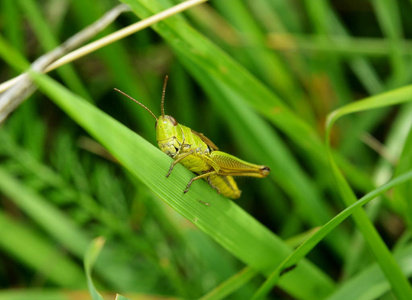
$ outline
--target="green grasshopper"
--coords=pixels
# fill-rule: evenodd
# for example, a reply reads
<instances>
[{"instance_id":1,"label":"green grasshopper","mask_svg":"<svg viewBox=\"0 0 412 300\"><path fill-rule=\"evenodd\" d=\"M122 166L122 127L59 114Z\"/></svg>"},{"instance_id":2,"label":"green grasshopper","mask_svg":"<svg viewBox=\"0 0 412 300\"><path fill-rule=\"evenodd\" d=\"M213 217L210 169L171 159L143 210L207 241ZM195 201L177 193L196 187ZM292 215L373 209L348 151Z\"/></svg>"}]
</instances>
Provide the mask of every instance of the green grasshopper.
<instances>
[{"instance_id":1,"label":"green grasshopper","mask_svg":"<svg viewBox=\"0 0 412 300\"><path fill-rule=\"evenodd\" d=\"M269 166L257 165L246 162L236 157L221 151L218 151L218 147L209 139L206 136L178 123L172 116L165 115L164 106L165 93L168 76L166 76L164 81L161 102L161 116L157 117L144 105L130 96L115 88L115 90L137 103L150 113L156 120L156 138L160 149L166 154L174 159L166 176L169 177L175 165L180 163L188 169L198 175L190 180L184 192L187 192L194 181L203 178L215 189L221 194L232 199L240 198L241 192L232 176L266 177L270 172Z\"/></svg>"}]
</instances>

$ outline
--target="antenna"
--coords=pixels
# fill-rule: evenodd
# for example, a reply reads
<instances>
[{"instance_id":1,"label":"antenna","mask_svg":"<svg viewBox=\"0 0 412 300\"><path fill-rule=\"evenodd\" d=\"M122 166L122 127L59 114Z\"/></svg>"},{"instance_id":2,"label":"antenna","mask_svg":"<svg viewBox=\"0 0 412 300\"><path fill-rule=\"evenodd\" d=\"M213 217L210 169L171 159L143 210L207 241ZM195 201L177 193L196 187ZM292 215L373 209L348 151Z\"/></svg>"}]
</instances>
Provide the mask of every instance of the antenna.
<instances>
[{"instance_id":1,"label":"antenna","mask_svg":"<svg viewBox=\"0 0 412 300\"><path fill-rule=\"evenodd\" d=\"M163 117L165 115L164 110L164 103L166 87L168 79L168 75L166 75L164 80L162 93L161 104L161 111Z\"/></svg>"},{"instance_id":2,"label":"antenna","mask_svg":"<svg viewBox=\"0 0 412 300\"><path fill-rule=\"evenodd\" d=\"M151 114L156 120L157 122L157 117L153 114L151 110L149 109L144 105L138 101L136 100L132 97L120 90L116 88L113 89L120 93L132 100L141 106Z\"/></svg>"}]
</instances>

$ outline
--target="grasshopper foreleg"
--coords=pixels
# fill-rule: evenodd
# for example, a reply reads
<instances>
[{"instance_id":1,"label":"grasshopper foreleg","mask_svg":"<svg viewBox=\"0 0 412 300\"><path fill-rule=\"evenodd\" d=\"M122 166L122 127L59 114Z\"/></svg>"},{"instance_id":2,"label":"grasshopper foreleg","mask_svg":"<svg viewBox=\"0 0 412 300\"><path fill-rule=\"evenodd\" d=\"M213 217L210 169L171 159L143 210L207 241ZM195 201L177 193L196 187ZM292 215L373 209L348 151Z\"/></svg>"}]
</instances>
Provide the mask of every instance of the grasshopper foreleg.
<instances>
[{"instance_id":1,"label":"grasshopper foreleg","mask_svg":"<svg viewBox=\"0 0 412 300\"><path fill-rule=\"evenodd\" d=\"M175 165L179 163L182 160L188 156L194 153L193 149L192 151L182 154L182 156L181 156L174 161L171 165L169 169L169 171L166 176L168 178L170 175Z\"/></svg>"},{"instance_id":2,"label":"grasshopper foreleg","mask_svg":"<svg viewBox=\"0 0 412 300\"><path fill-rule=\"evenodd\" d=\"M177 141L180 147L179 148L176 153L172 156L173 158L179 155L184 146L185 140L184 134L182 129L182 133L183 139L182 143L179 143L179 141Z\"/></svg>"},{"instance_id":3,"label":"grasshopper foreleg","mask_svg":"<svg viewBox=\"0 0 412 300\"><path fill-rule=\"evenodd\" d=\"M186 190L185 188L184 193L187 193L193 182L197 180L217 173L214 169L213 171L208 172L197 176L191 179L187 185Z\"/></svg>"}]
</instances>

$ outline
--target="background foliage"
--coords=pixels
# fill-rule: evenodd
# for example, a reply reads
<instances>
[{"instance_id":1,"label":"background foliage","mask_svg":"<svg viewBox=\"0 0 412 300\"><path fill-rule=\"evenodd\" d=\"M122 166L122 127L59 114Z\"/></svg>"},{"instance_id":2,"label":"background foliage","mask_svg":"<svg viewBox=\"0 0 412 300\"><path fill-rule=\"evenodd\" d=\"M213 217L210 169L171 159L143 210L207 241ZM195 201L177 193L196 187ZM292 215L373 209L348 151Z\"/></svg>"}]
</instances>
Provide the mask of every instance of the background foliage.
<instances>
[{"instance_id":1,"label":"background foliage","mask_svg":"<svg viewBox=\"0 0 412 300\"><path fill-rule=\"evenodd\" d=\"M184 298L189 299L250 299L270 274L273 281L267 288L269 299L409 299L412 293L407 279L412 273L411 237L412 213L412 185L408 173L412 168L412 106L410 45L412 1L321 1L215 0L191 9L93 53L51 73L49 77L32 74L39 89L0 126L0 299L49 299L90 298L87 289L90 267L84 272L82 262L93 237L104 236L106 243L95 264L93 274L94 285L109 300L115 291L134 299ZM192 174L178 166L169 179L165 178L171 160L156 148L154 121L146 111L112 89L119 88L145 104L158 116L160 109L161 84L166 73L169 77L165 111L181 123L207 135L223 150L251 162L268 165L273 173L266 179L239 178L238 183L244 194L235 202L221 197L204 182L196 182L186 196L181 193ZM2 0L0 4L1 52L4 62L1 66L0 82L20 74L10 57L31 61L55 47L100 17L119 2L111 0L69 1ZM170 7L179 1L163 0L123 0L132 8L97 38ZM355 219L329 221L358 198L372 191L392 178L403 174L402 183L372 201L362 211L352 210ZM327 223L317 241L313 238L297 267L281 274L279 281L273 272L292 250L313 234L314 230ZM6 55L5 44L13 49Z\"/></svg>"}]
</instances>

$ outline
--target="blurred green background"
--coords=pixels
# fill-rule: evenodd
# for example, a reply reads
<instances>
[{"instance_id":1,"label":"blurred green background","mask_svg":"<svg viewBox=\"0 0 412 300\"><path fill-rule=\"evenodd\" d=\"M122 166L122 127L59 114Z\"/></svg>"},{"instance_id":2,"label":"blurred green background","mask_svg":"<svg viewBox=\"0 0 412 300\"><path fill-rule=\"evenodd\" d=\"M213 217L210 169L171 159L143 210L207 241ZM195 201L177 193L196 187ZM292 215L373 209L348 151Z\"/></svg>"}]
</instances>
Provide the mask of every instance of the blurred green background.
<instances>
[{"instance_id":1,"label":"blurred green background","mask_svg":"<svg viewBox=\"0 0 412 300\"><path fill-rule=\"evenodd\" d=\"M113 90L118 88L134 97L159 115L162 83L165 75L169 75L165 108L178 122L206 135L222 150L245 160L269 166L273 173L266 179L237 178L243 196L232 206L240 206L292 250L311 234L311 229L324 224L346 207L334 182L324 144L326 118L333 110L350 103L408 85L412 80L412 18L412 1L240 0L215 0L191 9L169 20L105 47L49 74L55 80L156 146L154 119L139 106ZM94 237L103 236L107 241L96 264L93 276L97 289L109 293L106 299L114 299L113 292L119 292L133 299L198 299L229 278L241 277L244 266L259 270L237 286L229 281L224 286L232 291L226 295L222 286L217 288L224 296L210 296L206 299L250 299L267 274L244 258L262 255L253 244L244 250L220 241L219 228L202 230L175 211L176 207L161 195L171 187L160 185L161 193L125 168L95 138L84 125L38 90L15 110L0 126L0 299L90 299L82 261L87 247ZM412 105L405 104L366 111L346 116L334 126L331 136L334 157L356 195L360 197L397 175L412 169ZM14 50L31 62L51 50L99 18L119 2L112 0L0 0L0 35ZM307 259L323 279L313 279L314 284L324 287L318 299L395 299L384 276L378 274L376 262L356 224L350 218L310 252ZM399 255L403 272L411 277L412 186L409 181L369 204L366 210L385 245ZM122 14L112 25L97 35L97 39L180 2L169 0L127 0L134 11ZM313 299L317 292L297 280L294 287L288 284L272 289L267 299ZM1 50L0 83L20 74ZM205 218L208 225L225 224L225 211L219 222ZM118 140L111 147L128 148L126 141ZM156 185L154 170L146 179ZM236 213L240 224L248 218ZM89 118L80 109L79 118ZM271 259L278 260L282 257L275 253ZM108 130L106 143L112 140Z\"/></svg>"}]
</instances>

